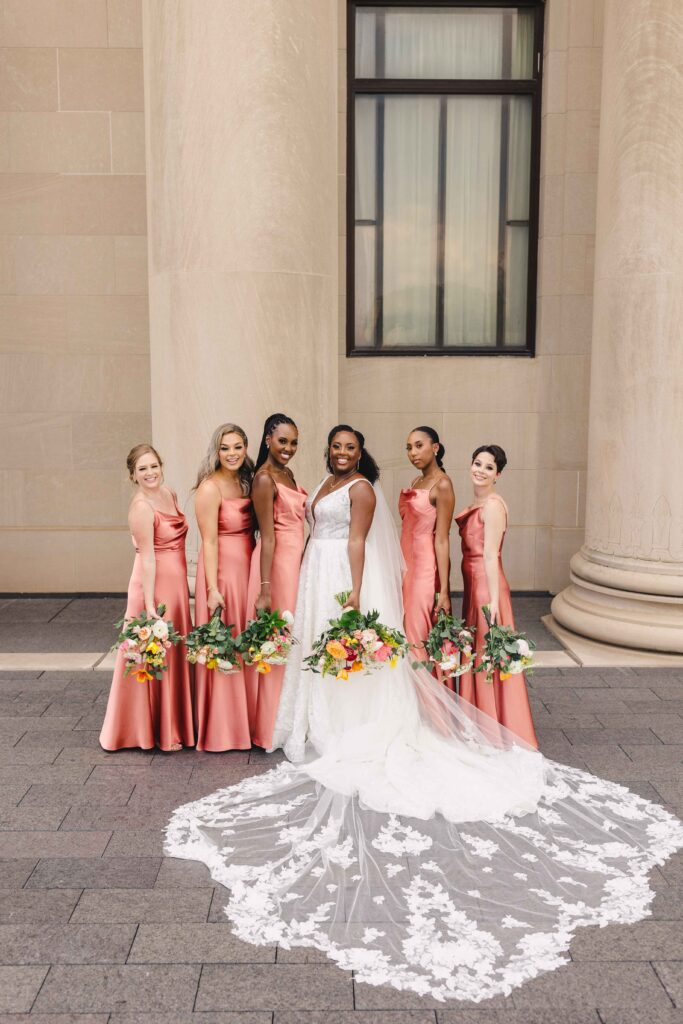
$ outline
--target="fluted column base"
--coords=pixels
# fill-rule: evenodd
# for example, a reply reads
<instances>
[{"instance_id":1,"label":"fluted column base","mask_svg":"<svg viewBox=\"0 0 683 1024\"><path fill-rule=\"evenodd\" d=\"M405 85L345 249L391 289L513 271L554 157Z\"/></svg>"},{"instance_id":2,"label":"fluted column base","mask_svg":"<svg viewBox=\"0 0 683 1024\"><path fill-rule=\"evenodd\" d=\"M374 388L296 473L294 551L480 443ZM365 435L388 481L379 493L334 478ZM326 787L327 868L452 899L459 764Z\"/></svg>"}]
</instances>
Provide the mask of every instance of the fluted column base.
<instances>
[{"instance_id":1,"label":"fluted column base","mask_svg":"<svg viewBox=\"0 0 683 1024\"><path fill-rule=\"evenodd\" d=\"M683 568L671 565L668 572L662 563L620 558L591 551L584 546L572 559L570 565L570 585L553 599L551 612L559 624L575 633L600 642L644 650L683 654Z\"/></svg>"}]
</instances>

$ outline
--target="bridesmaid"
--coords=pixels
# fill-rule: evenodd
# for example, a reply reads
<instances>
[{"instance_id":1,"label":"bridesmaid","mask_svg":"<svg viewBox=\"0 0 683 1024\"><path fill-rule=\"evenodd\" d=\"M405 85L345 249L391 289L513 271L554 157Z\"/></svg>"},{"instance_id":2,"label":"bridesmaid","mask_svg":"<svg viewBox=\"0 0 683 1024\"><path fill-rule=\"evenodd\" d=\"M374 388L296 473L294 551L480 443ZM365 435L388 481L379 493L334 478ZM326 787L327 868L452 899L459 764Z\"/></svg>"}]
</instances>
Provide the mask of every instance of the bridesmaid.
<instances>
[{"instance_id":1,"label":"bridesmaid","mask_svg":"<svg viewBox=\"0 0 683 1024\"><path fill-rule=\"evenodd\" d=\"M462 569L464 584L463 615L467 625L475 625L477 630L475 637L477 662L482 654L487 625L481 609L483 605L489 604L492 621L514 628L510 591L503 569L501 552L508 521L508 507L494 488L507 461L505 453L498 445L483 445L473 453L470 473L474 488L474 502L455 517L461 536L463 556ZM517 674L501 682L498 672L491 683L487 682L484 673L465 673L460 680L460 695L537 749L538 744L529 703L524 674Z\"/></svg>"},{"instance_id":2,"label":"bridesmaid","mask_svg":"<svg viewBox=\"0 0 683 1024\"><path fill-rule=\"evenodd\" d=\"M293 612L296 604L300 563L303 554L306 492L297 485L289 465L298 448L298 431L293 419L277 412L266 419L256 464L252 490L253 505L258 525L259 537L252 560L249 586L248 615L261 609ZM252 742L266 749L270 749L285 666L274 667L266 676L259 676L254 669L247 669L247 695Z\"/></svg>"},{"instance_id":3,"label":"bridesmaid","mask_svg":"<svg viewBox=\"0 0 683 1024\"><path fill-rule=\"evenodd\" d=\"M126 619L137 617L144 609L150 617L157 617L156 608L160 603L166 606L165 618L171 619L177 631L185 636L191 629L185 546L188 523L178 507L176 494L163 483L162 460L152 445L140 444L132 449L127 458L128 475L136 488L129 509L128 520L136 555L129 585ZM100 745L106 750L134 747L149 749L156 747L168 751L194 745L194 735L190 667L186 660L183 643L167 651L168 668L162 679L142 684L126 673L122 653L118 653L104 721L100 736Z\"/></svg>"},{"instance_id":4,"label":"bridesmaid","mask_svg":"<svg viewBox=\"0 0 683 1024\"><path fill-rule=\"evenodd\" d=\"M403 581L404 624L407 637L412 644L423 644L440 611L451 614L449 533L455 504L455 496L451 480L442 467L445 450L436 430L428 426L419 426L409 434L406 445L408 459L420 474L409 487L402 490L399 497L399 511L402 521L401 546L407 569ZM415 653L419 657L426 658L425 653L418 648ZM444 680L450 689L455 687L452 680Z\"/></svg>"},{"instance_id":5,"label":"bridesmaid","mask_svg":"<svg viewBox=\"0 0 683 1024\"><path fill-rule=\"evenodd\" d=\"M234 625L236 634L246 626L248 586L251 558L254 547L252 507L250 495L254 466L247 454L248 439L240 426L228 423L218 427L212 436L207 454L200 467L196 485L195 511L202 542L198 563L195 598L195 619L197 626L208 622L216 608L221 607L223 622ZM251 743L244 672L226 675L198 664L195 668L195 712L198 750L221 751L232 749L250 749Z\"/></svg>"}]
</instances>

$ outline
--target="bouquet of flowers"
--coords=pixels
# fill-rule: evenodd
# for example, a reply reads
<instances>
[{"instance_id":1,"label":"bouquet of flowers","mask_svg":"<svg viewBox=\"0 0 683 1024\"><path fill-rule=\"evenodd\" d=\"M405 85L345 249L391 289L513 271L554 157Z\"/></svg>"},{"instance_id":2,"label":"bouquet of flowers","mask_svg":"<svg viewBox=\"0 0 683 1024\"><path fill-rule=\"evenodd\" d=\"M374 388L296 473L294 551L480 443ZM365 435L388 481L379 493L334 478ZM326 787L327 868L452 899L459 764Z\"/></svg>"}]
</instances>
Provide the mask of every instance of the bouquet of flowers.
<instances>
[{"instance_id":1,"label":"bouquet of flowers","mask_svg":"<svg viewBox=\"0 0 683 1024\"><path fill-rule=\"evenodd\" d=\"M523 633L514 631L511 627L491 623L490 608L486 604L482 609L488 625L484 648L480 664L473 669L476 674L485 670L487 682L492 682L495 672L499 670L501 681L524 671L531 675L533 668L532 653L537 645Z\"/></svg>"},{"instance_id":2,"label":"bouquet of flowers","mask_svg":"<svg viewBox=\"0 0 683 1024\"><path fill-rule=\"evenodd\" d=\"M268 612L260 608L255 619L250 621L235 641L236 650L240 653L246 665L255 666L257 672L261 674L270 673L272 665L284 665L295 642L290 632L293 621L292 612L275 610Z\"/></svg>"},{"instance_id":3,"label":"bouquet of flowers","mask_svg":"<svg viewBox=\"0 0 683 1024\"><path fill-rule=\"evenodd\" d=\"M438 667L445 678L457 678L472 668L475 627L467 627L463 619L457 619L442 610L423 645L429 661ZM424 662L414 662L413 667L424 667Z\"/></svg>"},{"instance_id":4,"label":"bouquet of flowers","mask_svg":"<svg viewBox=\"0 0 683 1024\"><path fill-rule=\"evenodd\" d=\"M323 675L332 675L339 680L347 680L350 674L361 671L368 672L388 664L394 668L399 659L408 653L409 645L405 635L398 630L390 628L379 622L379 614L376 610L365 615L352 608L343 609L350 593L346 592L334 596L342 608L342 613L339 618L329 620L329 628L319 636L310 655L303 661L307 669Z\"/></svg>"},{"instance_id":5,"label":"bouquet of flowers","mask_svg":"<svg viewBox=\"0 0 683 1024\"><path fill-rule=\"evenodd\" d=\"M208 670L216 669L223 674L229 674L239 671L240 667L237 655L236 643L232 633L233 626L224 624L221 617L222 609L220 604L214 611L209 621L205 624L194 628L186 637L187 659L190 663L205 665Z\"/></svg>"},{"instance_id":6,"label":"bouquet of flowers","mask_svg":"<svg viewBox=\"0 0 683 1024\"><path fill-rule=\"evenodd\" d=\"M170 647L181 642L182 637L175 629L171 620L164 620L165 605L161 604L157 607L158 618L148 617L144 610L136 617L128 621L124 618L115 625L121 631L113 649L121 649L126 665L126 674L135 676L138 682L150 682L154 679L160 680L167 667L166 652Z\"/></svg>"}]
</instances>

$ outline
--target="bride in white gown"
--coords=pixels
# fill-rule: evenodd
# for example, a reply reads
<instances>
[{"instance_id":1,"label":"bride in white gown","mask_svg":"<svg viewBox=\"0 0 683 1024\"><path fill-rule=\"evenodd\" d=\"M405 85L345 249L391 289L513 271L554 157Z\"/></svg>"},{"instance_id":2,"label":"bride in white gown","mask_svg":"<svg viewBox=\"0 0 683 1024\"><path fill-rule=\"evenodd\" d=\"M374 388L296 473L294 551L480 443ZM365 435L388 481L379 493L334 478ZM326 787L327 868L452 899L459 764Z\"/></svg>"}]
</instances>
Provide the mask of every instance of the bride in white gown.
<instances>
[{"instance_id":1,"label":"bride in white gown","mask_svg":"<svg viewBox=\"0 0 683 1024\"><path fill-rule=\"evenodd\" d=\"M176 809L167 829L166 854L205 862L215 880L231 889L225 911L237 936L250 943L316 947L363 983L385 984L442 999L482 1000L504 992L564 963L573 932L578 926L634 922L648 915L653 893L648 883L648 871L683 846L683 825L669 813L618 785L548 760L408 662L337 682L303 670L302 662L318 635L339 611L333 595L348 589L363 611L378 608L382 622L402 629L400 548L392 518L380 489L354 470L357 462L371 480L376 472L359 433L341 426L330 433L331 472L309 499L307 514L311 536L303 559L293 631L297 641L286 670L273 741L290 759L271 770Z\"/></svg>"}]
</instances>

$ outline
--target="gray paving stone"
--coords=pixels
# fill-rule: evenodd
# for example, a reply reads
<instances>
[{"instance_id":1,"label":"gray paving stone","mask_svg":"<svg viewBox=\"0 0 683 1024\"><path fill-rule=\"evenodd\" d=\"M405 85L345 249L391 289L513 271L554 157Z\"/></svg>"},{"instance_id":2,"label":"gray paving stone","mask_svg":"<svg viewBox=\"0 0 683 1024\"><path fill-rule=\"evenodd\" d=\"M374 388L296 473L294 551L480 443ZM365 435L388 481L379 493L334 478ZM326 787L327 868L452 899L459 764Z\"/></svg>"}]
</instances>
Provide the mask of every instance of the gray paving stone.
<instances>
[{"instance_id":1,"label":"gray paving stone","mask_svg":"<svg viewBox=\"0 0 683 1024\"><path fill-rule=\"evenodd\" d=\"M113 1013L109 1019L109 1024L272 1024L272 1013L268 1011L238 1012L213 1012L177 1014L125 1014Z\"/></svg>"},{"instance_id":2,"label":"gray paving stone","mask_svg":"<svg viewBox=\"0 0 683 1024\"><path fill-rule=\"evenodd\" d=\"M137 830L127 831L117 831L113 833L110 841L102 856L106 857L161 857L163 853L163 844L164 836L160 829L152 831Z\"/></svg>"},{"instance_id":3,"label":"gray paving stone","mask_svg":"<svg viewBox=\"0 0 683 1024\"><path fill-rule=\"evenodd\" d=\"M683 1010L671 1008L659 1008L648 1013L645 1019L642 1012L625 1010L621 1009L617 1011L604 1010L601 1014L602 1024L683 1024Z\"/></svg>"},{"instance_id":4,"label":"gray paving stone","mask_svg":"<svg viewBox=\"0 0 683 1024\"><path fill-rule=\"evenodd\" d=\"M324 952L316 949L301 947L290 949L286 949L278 946L276 954L276 963L325 964L329 965L331 962Z\"/></svg>"},{"instance_id":5,"label":"gray paving stone","mask_svg":"<svg viewBox=\"0 0 683 1024\"><path fill-rule=\"evenodd\" d=\"M49 706L50 702L48 698L40 699L41 698L15 700L10 697L4 697L0 694L0 719L13 718L19 718L42 715Z\"/></svg>"},{"instance_id":6,"label":"gray paving stone","mask_svg":"<svg viewBox=\"0 0 683 1024\"><path fill-rule=\"evenodd\" d=\"M28 717L11 720L24 728L24 731L34 733L63 732L69 730L73 730L80 720L82 716L78 715L70 716ZM9 724L10 720L5 720L5 724ZM51 742L48 738L47 742Z\"/></svg>"},{"instance_id":7,"label":"gray paving stone","mask_svg":"<svg viewBox=\"0 0 683 1024\"><path fill-rule=\"evenodd\" d=\"M190 781L193 769L190 764L176 765L170 760L166 762L161 762L162 768L153 758L143 764L119 764L114 761L109 764L95 766L88 779L88 783L106 786L128 784L131 788L138 782L151 781L157 779L163 784L166 780L171 779L182 785Z\"/></svg>"},{"instance_id":8,"label":"gray paving stone","mask_svg":"<svg viewBox=\"0 0 683 1024\"><path fill-rule=\"evenodd\" d=\"M31 786L22 800L22 807L47 807L57 804L67 804L67 811L71 805L92 804L101 807L115 805L121 806L126 804L133 791L133 786L124 779L120 783L104 784L96 784L89 781L85 783L39 784Z\"/></svg>"},{"instance_id":9,"label":"gray paving stone","mask_svg":"<svg viewBox=\"0 0 683 1024\"><path fill-rule=\"evenodd\" d=\"M41 625L40 631L36 630L35 625L27 622L20 622L10 625L0 619L0 649L7 653L36 652L46 651L55 652L74 652L105 651L112 643L113 631L104 624L91 624L86 632L80 626L71 624L61 625L56 622L47 622Z\"/></svg>"},{"instance_id":10,"label":"gray paving stone","mask_svg":"<svg viewBox=\"0 0 683 1024\"><path fill-rule=\"evenodd\" d=\"M99 888L106 889L115 888L146 889L153 886L159 870L160 858L73 858L47 858L40 861L27 884L27 888ZM74 835L78 833L66 833L66 835Z\"/></svg>"},{"instance_id":11,"label":"gray paving stone","mask_svg":"<svg viewBox=\"0 0 683 1024\"><path fill-rule=\"evenodd\" d=\"M36 1014L0 1014L0 1024L107 1024L108 1014Z\"/></svg>"},{"instance_id":12,"label":"gray paving stone","mask_svg":"<svg viewBox=\"0 0 683 1024\"><path fill-rule=\"evenodd\" d=\"M214 883L206 866L198 862L168 858L164 858L154 888L177 888L200 887L214 888Z\"/></svg>"},{"instance_id":13,"label":"gray paving stone","mask_svg":"<svg viewBox=\"0 0 683 1024\"><path fill-rule=\"evenodd\" d=\"M68 921L81 895L81 890L29 890L9 891L2 889L0 893L0 924L14 924L28 922L64 922Z\"/></svg>"},{"instance_id":14,"label":"gray paving stone","mask_svg":"<svg viewBox=\"0 0 683 1024\"><path fill-rule=\"evenodd\" d=\"M654 787L660 795L663 800L677 808L683 809L683 777L679 780L665 779L658 780Z\"/></svg>"},{"instance_id":15,"label":"gray paving stone","mask_svg":"<svg viewBox=\"0 0 683 1024\"><path fill-rule=\"evenodd\" d=\"M683 884L683 852L679 851L666 861L659 869L662 875L668 884L678 886Z\"/></svg>"},{"instance_id":16,"label":"gray paving stone","mask_svg":"<svg viewBox=\"0 0 683 1024\"><path fill-rule=\"evenodd\" d=\"M135 1011L161 1013L165 1011L176 1013L190 1011L193 1007L200 971L199 966L183 965L58 966L52 968L35 1002L35 1009L40 1012L59 1012L86 1013L102 1011L117 1012Z\"/></svg>"},{"instance_id":17,"label":"gray paving stone","mask_svg":"<svg viewBox=\"0 0 683 1024\"><path fill-rule=\"evenodd\" d=\"M26 806L22 806L0 813L0 828L10 831L41 830L57 830L69 810L68 805Z\"/></svg>"},{"instance_id":18,"label":"gray paving stone","mask_svg":"<svg viewBox=\"0 0 683 1024\"><path fill-rule=\"evenodd\" d=\"M152 758L152 751L127 749L114 752L109 752L101 749L76 747L63 749L55 761L59 766L71 764L76 765L83 764L92 767L98 764L110 764L116 762L120 764L131 763L144 763Z\"/></svg>"},{"instance_id":19,"label":"gray paving stone","mask_svg":"<svg viewBox=\"0 0 683 1024\"><path fill-rule=\"evenodd\" d=\"M563 731L570 743L580 746L586 746L595 745L599 746L626 743L632 745L636 744L641 745L661 744L661 740L654 731L646 727L639 727L635 724L630 728L625 727L619 728L589 728L565 727Z\"/></svg>"},{"instance_id":20,"label":"gray paving stone","mask_svg":"<svg viewBox=\"0 0 683 1024\"><path fill-rule=\"evenodd\" d=\"M310 1011L297 1011L277 1010L274 1015L274 1024L436 1024L435 1010L426 1009L424 1010L387 1011L326 1011L322 1012ZM480 1024L486 1023L480 1017Z\"/></svg>"},{"instance_id":21,"label":"gray paving stone","mask_svg":"<svg viewBox=\"0 0 683 1024\"><path fill-rule=\"evenodd\" d=\"M105 1013L101 1014L50 1014L33 1013L29 1014L0 1014L0 1024L107 1024L109 1015Z\"/></svg>"},{"instance_id":22,"label":"gray paving stone","mask_svg":"<svg viewBox=\"0 0 683 1024\"><path fill-rule=\"evenodd\" d=\"M115 805L95 806L89 804L77 804L71 807L64 821L62 828L70 832L85 832L95 829L114 831L140 831L154 829L162 829L167 823L173 807L132 807L127 804L120 806Z\"/></svg>"},{"instance_id":23,"label":"gray paving stone","mask_svg":"<svg viewBox=\"0 0 683 1024\"><path fill-rule=\"evenodd\" d=\"M275 947L257 946L242 942L233 935L229 925L213 923L192 924L186 922L182 924L140 924L128 960L131 963L275 963Z\"/></svg>"},{"instance_id":24,"label":"gray paving stone","mask_svg":"<svg viewBox=\"0 0 683 1024\"><path fill-rule=\"evenodd\" d=\"M108 831L93 831L81 833L27 831L21 832L0 833L0 858L24 857L45 858L57 857L100 858L111 836Z\"/></svg>"},{"instance_id":25,"label":"gray paving stone","mask_svg":"<svg viewBox=\"0 0 683 1024\"><path fill-rule=\"evenodd\" d=\"M81 766L65 766L43 765L41 766L6 766L0 768L0 787L5 788L10 785L24 785L28 790L33 784L50 785L83 785L87 780L92 769Z\"/></svg>"},{"instance_id":26,"label":"gray paving stone","mask_svg":"<svg viewBox=\"0 0 683 1024\"><path fill-rule=\"evenodd\" d=\"M30 1010L48 972L48 967L14 966L1 966L0 971L0 1013L28 1013Z\"/></svg>"},{"instance_id":27,"label":"gray paving stone","mask_svg":"<svg viewBox=\"0 0 683 1024\"><path fill-rule=\"evenodd\" d=\"M0 621L5 625L9 625L21 623L47 623L68 605L71 598L29 598L23 597L10 600L0 608Z\"/></svg>"},{"instance_id":28,"label":"gray paving stone","mask_svg":"<svg viewBox=\"0 0 683 1024\"><path fill-rule=\"evenodd\" d=\"M333 966L288 965L274 964L270 966L245 965L241 966L208 965L203 968L195 1005L197 1010L235 1010L354 1009L354 1001L351 974Z\"/></svg>"},{"instance_id":29,"label":"gray paving stone","mask_svg":"<svg viewBox=\"0 0 683 1024\"><path fill-rule=\"evenodd\" d=\"M70 730L66 731L37 732L27 731L15 745L14 750L21 751L32 748L37 748L47 745L54 746L58 744L63 748L80 747L92 748L97 743L99 733L95 732Z\"/></svg>"},{"instance_id":30,"label":"gray paving stone","mask_svg":"<svg viewBox=\"0 0 683 1024\"><path fill-rule=\"evenodd\" d=\"M662 743L679 745L683 743L683 719L679 716L671 716L667 721L656 724L652 726L652 730Z\"/></svg>"},{"instance_id":31,"label":"gray paving stone","mask_svg":"<svg viewBox=\"0 0 683 1024\"><path fill-rule=\"evenodd\" d=\"M39 964L56 964L125 963L136 932L136 926L132 924L77 924L44 922L40 924L26 923L19 925L0 925L0 964L26 965Z\"/></svg>"},{"instance_id":32,"label":"gray paving stone","mask_svg":"<svg viewBox=\"0 0 683 1024\"><path fill-rule=\"evenodd\" d=\"M683 1004L683 962L674 962L657 961L652 964L658 976L674 1004L679 1007Z\"/></svg>"},{"instance_id":33,"label":"gray paving stone","mask_svg":"<svg viewBox=\"0 0 683 1024\"><path fill-rule=\"evenodd\" d=\"M22 888L34 870L38 862L37 860L28 858L18 859L0 859L0 885L3 890L13 890Z\"/></svg>"},{"instance_id":34,"label":"gray paving stone","mask_svg":"<svg viewBox=\"0 0 683 1024\"><path fill-rule=\"evenodd\" d=\"M59 624L73 623L84 627L90 623L106 623L114 631L114 623L122 618L125 613L126 603L125 598L101 598L79 598L72 600L54 616L53 621Z\"/></svg>"},{"instance_id":35,"label":"gray paving stone","mask_svg":"<svg viewBox=\"0 0 683 1024\"><path fill-rule=\"evenodd\" d=\"M36 747L31 746L21 749L14 747L0 747L0 766L43 765L53 764L63 749L61 744L55 744L46 743Z\"/></svg>"},{"instance_id":36,"label":"gray paving stone","mask_svg":"<svg viewBox=\"0 0 683 1024\"><path fill-rule=\"evenodd\" d=\"M554 1010L580 1007L598 1009L620 1007L633 1009L638 1008L644 1012L661 1007L668 1008L671 1003L651 965L647 963L596 963L582 962L572 964L532 980L514 991L513 999L516 1009Z\"/></svg>"},{"instance_id":37,"label":"gray paving stone","mask_svg":"<svg viewBox=\"0 0 683 1024\"><path fill-rule=\"evenodd\" d=\"M571 942L571 953L573 961L650 961L662 959L673 960L683 959L683 930L678 920L670 921L658 921L647 920L631 925L614 925L604 928L580 928Z\"/></svg>"},{"instance_id":38,"label":"gray paving stone","mask_svg":"<svg viewBox=\"0 0 683 1024\"><path fill-rule=\"evenodd\" d=\"M71 918L72 922L91 922L134 923L143 921L148 924L157 923L197 923L206 921L211 899L211 890L207 888L167 889L113 889L107 890L84 890Z\"/></svg>"}]
</instances>

